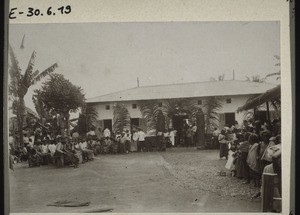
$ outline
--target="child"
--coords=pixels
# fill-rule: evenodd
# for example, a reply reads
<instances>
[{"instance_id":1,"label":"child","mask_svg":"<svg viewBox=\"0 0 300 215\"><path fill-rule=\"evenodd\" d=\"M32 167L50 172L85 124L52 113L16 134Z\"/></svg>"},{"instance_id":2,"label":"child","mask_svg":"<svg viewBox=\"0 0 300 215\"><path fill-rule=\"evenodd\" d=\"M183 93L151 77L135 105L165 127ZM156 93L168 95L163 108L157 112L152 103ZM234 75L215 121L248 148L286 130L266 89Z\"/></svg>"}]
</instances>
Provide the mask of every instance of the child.
<instances>
[{"instance_id":1,"label":"child","mask_svg":"<svg viewBox=\"0 0 300 215\"><path fill-rule=\"evenodd\" d=\"M233 140L235 141L231 144L229 144L228 158L227 162L225 166L225 168L231 171L232 178L233 177L234 177L236 173L235 165L234 161L236 157L237 152L236 148L237 150L237 140Z\"/></svg>"}]
</instances>

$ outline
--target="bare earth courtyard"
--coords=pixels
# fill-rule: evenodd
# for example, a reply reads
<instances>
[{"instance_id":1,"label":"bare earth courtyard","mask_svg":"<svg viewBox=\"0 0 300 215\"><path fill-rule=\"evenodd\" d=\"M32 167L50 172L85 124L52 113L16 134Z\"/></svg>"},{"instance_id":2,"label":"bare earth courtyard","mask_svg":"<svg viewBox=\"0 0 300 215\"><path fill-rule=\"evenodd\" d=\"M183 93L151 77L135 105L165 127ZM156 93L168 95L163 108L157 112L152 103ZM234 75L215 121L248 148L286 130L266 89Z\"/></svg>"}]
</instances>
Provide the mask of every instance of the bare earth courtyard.
<instances>
[{"instance_id":1,"label":"bare earth courtyard","mask_svg":"<svg viewBox=\"0 0 300 215\"><path fill-rule=\"evenodd\" d=\"M237 212L260 212L260 199L251 200L251 196L257 192L259 188L254 188L252 184L243 184L244 181L230 176L219 176L218 172L225 169L226 160L218 160L218 150L208 150L200 151L193 148L173 148L163 152L156 152L134 153L127 155L98 155L94 161L83 164L78 168L66 167L58 169L52 165L30 168L24 163L16 164L14 172L10 170L10 184L11 212L35 212L39 213L56 212L90 212L108 209L113 209L112 212ZM58 207L46 205L63 200L85 202L90 202L90 206L80 207Z\"/></svg>"}]
</instances>

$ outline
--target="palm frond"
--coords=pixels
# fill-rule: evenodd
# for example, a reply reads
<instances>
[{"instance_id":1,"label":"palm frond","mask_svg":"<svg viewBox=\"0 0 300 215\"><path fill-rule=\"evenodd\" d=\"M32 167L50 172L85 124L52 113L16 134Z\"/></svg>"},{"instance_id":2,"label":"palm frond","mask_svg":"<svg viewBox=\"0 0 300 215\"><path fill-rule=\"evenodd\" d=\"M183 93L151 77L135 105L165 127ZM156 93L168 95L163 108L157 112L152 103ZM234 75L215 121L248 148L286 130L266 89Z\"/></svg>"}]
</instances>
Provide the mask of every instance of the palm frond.
<instances>
[{"instance_id":1,"label":"palm frond","mask_svg":"<svg viewBox=\"0 0 300 215\"><path fill-rule=\"evenodd\" d=\"M22 83L23 85L29 88L31 84L32 78L33 69L35 64L36 53L34 50L33 52L30 59L26 70L23 78Z\"/></svg>"},{"instance_id":2,"label":"palm frond","mask_svg":"<svg viewBox=\"0 0 300 215\"><path fill-rule=\"evenodd\" d=\"M124 129L128 129L130 126L130 116L129 112L125 106L126 105L120 104L115 104L113 107L113 116L114 114L113 121L113 132L116 133L122 133Z\"/></svg>"},{"instance_id":3,"label":"palm frond","mask_svg":"<svg viewBox=\"0 0 300 215\"><path fill-rule=\"evenodd\" d=\"M51 66L47 68L47 69L40 73L35 77L33 79L31 82L31 85L35 84L43 78L54 71L58 66L56 62L55 64L54 64ZM35 73L39 71L37 69L37 71Z\"/></svg>"},{"instance_id":4,"label":"palm frond","mask_svg":"<svg viewBox=\"0 0 300 215\"><path fill-rule=\"evenodd\" d=\"M20 49L24 49L24 46L25 34L24 34L21 42Z\"/></svg>"},{"instance_id":5,"label":"palm frond","mask_svg":"<svg viewBox=\"0 0 300 215\"><path fill-rule=\"evenodd\" d=\"M157 107L159 106L155 105L155 102L149 101L142 101L139 106L142 116L145 120L146 125L147 129L147 133L148 132L152 130L156 129L156 125L157 123L156 119L157 119L155 115L157 114L155 110L153 109L157 109Z\"/></svg>"},{"instance_id":6,"label":"palm frond","mask_svg":"<svg viewBox=\"0 0 300 215\"><path fill-rule=\"evenodd\" d=\"M94 122L96 122L98 118L98 113L95 107L93 106L87 105L87 106L84 113L86 116L88 125L90 126L94 124Z\"/></svg>"},{"instance_id":7,"label":"palm frond","mask_svg":"<svg viewBox=\"0 0 300 215\"><path fill-rule=\"evenodd\" d=\"M204 105L202 106L205 108L206 120L206 131L207 133L211 132L211 126L215 126L217 125L219 121L218 112L222 107L222 102L221 98L217 97L208 97L205 101Z\"/></svg>"},{"instance_id":8,"label":"palm frond","mask_svg":"<svg viewBox=\"0 0 300 215\"><path fill-rule=\"evenodd\" d=\"M11 46L9 46L9 52L11 64L9 67L10 80L9 89L9 94L14 96L17 97L18 92L18 88L22 77L21 72L21 70L19 66L19 63L15 54Z\"/></svg>"},{"instance_id":9,"label":"palm frond","mask_svg":"<svg viewBox=\"0 0 300 215\"><path fill-rule=\"evenodd\" d=\"M271 73L266 75L266 77L269 77L277 75L280 76L281 75L280 71L278 72Z\"/></svg>"},{"instance_id":10,"label":"palm frond","mask_svg":"<svg viewBox=\"0 0 300 215\"><path fill-rule=\"evenodd\" d=\"M254 82L263 83L264 83L266 78L260 78L260 76L258 75L254 76L252 76L250 77L246 76L246 81Z\"/></svg>"}]
</instances>

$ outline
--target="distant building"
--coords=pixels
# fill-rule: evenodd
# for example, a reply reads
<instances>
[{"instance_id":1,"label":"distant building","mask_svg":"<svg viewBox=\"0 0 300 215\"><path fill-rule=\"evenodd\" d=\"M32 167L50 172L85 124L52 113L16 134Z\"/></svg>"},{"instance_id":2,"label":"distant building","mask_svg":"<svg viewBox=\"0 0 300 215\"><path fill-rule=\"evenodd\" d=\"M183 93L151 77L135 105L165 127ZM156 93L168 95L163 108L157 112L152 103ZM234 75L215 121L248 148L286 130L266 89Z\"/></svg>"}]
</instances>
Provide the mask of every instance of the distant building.
<instances>
[{"instance_id":1,"label":"distant building","mask_svg":"<svg viewBox=\"0 0 300 215\"><path fill-rule=\"evenodd\" d=\"M254 82L231 80L229 81L219 81L199 82L167 85L141 86L109 94L87 99L87 104L95 107L98 113L97 127L105 128L107 127L111 130L113 122L113 105L117 103L121 103L125 105L130 113L131 121L131 125L139 126L144 129L146 128L145 121L140 111L139 104L143 101L148 100L152 100L159 103L161 105L163 105L165 101L172 99L180 99L184 98L193 99L197 99L199 105L202 105L208 97L217 96L222 99L222 108L218 111L219 119L219 127L223 127L225 124L232 125L236 119L241 124L244 118L244 112L237 113L237 108L243 106L250 97L261 94L276 86L272 84ZM264 120L265 111L261 111L260 116Z\"/></svg>"}]
</instances>

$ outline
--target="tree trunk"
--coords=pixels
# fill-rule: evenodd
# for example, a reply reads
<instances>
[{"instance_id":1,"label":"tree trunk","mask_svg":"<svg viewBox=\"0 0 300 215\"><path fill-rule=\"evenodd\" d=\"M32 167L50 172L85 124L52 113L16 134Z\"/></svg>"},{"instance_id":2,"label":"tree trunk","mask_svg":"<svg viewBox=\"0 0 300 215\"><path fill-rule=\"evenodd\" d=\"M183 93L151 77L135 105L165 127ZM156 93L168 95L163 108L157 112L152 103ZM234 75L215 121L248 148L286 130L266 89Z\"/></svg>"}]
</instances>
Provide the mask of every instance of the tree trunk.
<instances>
[{"instance_id":1,"label":"tree trunk","mask_svg":"<svg viewBox=\"0 0 300 215\"><path fill-rule=\"evenodd\" d=\"M197 137L197 149L204 149L205 147L205 122L204 115L202 111L199 111L199 114L198 112L196 116L197 128L197 133L196 131Z\"/></svg>"},{"instance_id":2,"label":"tree trunk","mask_svg":"<svg viewBox=\"0 0 300 215\"><path fill-rule=\"evenodd\" d=\"M157 128L157 132L164 132L165 130L165 118L163 114L163 113L160 112L158 115L157 123L156 130Z\"/></svg>"},{"instance_id":3,"label":"tree trunk","mask_svg":"<svg viewBox=\"0 0 300 215\"><path fill-rule=\"evenodd\" d=\"M23 130L24 116L24 112L25 108L24 99L23 97L20 97L19 105L17 113L18 123L18 136L19 136L18 138L19 146L24 147L23 138Z\"/></svg>"},{"instance_id":4,"label":"tree trunk","mask_svg":"<svg viewBox=\"0 0 300 215\"><path fill-rule=\"evenodd\" d=\"M69 112L68 112L64 114L66 121L65 125L66 125L67 132L67 136L70 136L69 125L69 120L70 116Z\"/></svg>"}]
</instances>

